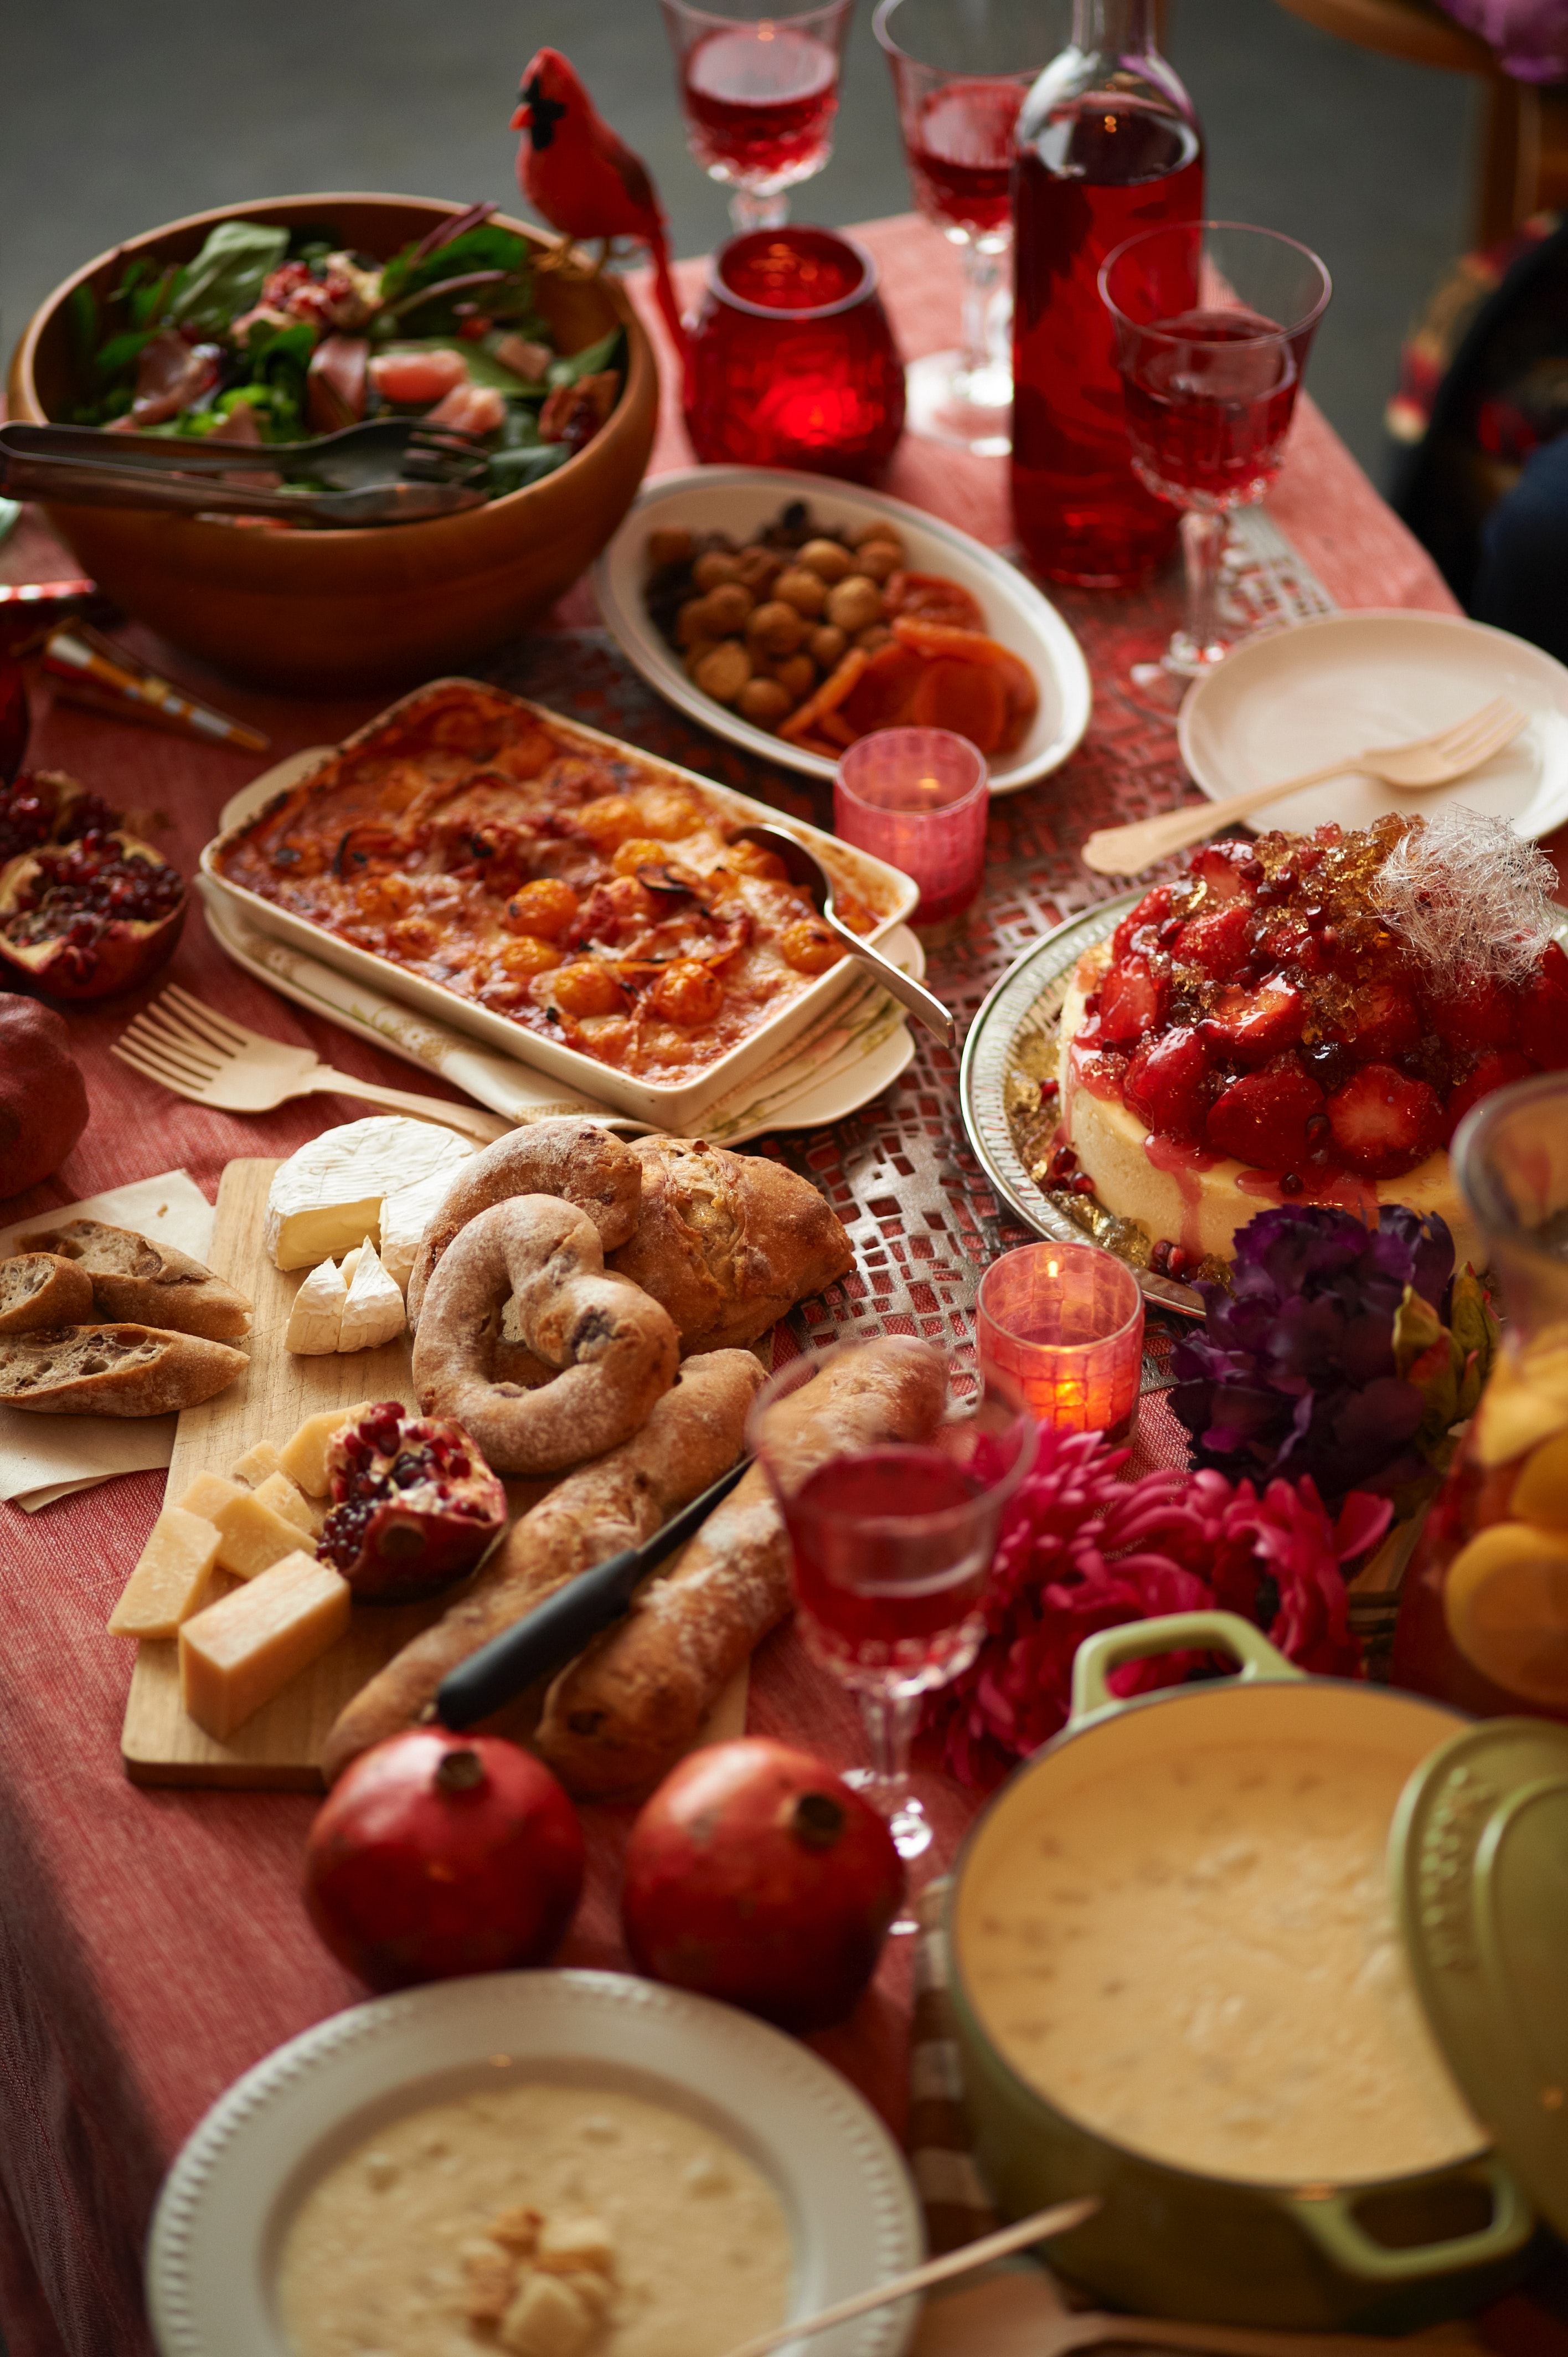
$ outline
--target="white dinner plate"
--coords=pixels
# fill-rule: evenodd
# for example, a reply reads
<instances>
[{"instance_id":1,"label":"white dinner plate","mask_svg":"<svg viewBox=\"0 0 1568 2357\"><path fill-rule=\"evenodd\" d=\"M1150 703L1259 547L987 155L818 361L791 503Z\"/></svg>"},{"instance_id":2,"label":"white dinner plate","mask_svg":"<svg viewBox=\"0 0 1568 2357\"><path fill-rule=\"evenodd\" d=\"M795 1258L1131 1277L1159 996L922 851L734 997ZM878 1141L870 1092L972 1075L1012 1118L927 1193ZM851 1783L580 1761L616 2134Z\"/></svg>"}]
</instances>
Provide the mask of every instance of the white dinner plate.
<instances>
[{"instance_id":1,"label":"white dinner plate","mask_svg":"<svg viewBox=\"0 0 1568 2357\"><path fill-rule=\"evenodd\" d=\"M806 2046L735 2009L624 1974L576 1970L498 1974L445 1982L349 2007L274 2050L217 2101L178 2154L160 2195L149 2239L146 2290L154 2331L163 2357L289 2357L277 2313L274 2276L291 2220L319 2177L392 2118L471 2092L540 2080L625 2090L693 2116L740 2149L771 2182L789 2222L796 2247L789 2314L805 2316L918 2264L925 2250L920 2215L909 2173L885 2126L854 2090ZM793 2357L900 2357L914 2326L916 2304L907 2300L790 2348Z\"/></svg>"},{"instance_id":2,"label":"white dinner plate","mask_svg":"<svg viewBox=\"0 0 1568 2357\"><path fill-rule=\"evenodd\" d=\"M1509 819L1521 837L1538 839L1568 819L1568 669L1540 649L1509 633L1457 617L1395 610L1349 612L1317 619L1245 643L1194 688L1183 705L1178 731L1182 757L1197 786L1214 801L1319 767L1329 759L1432 735L1503 694L1530 713L1530 724L1513 743L1468 776L1425 792L1403 791L1348 771L1265 808L1249 823L1303 832L1330 820L1356 829L1388 813L1427 813L1452 802Z\"/></svg>"},{"instance_id":3,"label":"white dinner plate","mask_svg":"<svg viewBox=\"0 0 1568 2357\"><path fill-rule=\"evenodd\" d=\"M1027 662L1040 688L1040 706L1025 744L997 766L990 780L993 794L1007 794L1037 781L1065 762L1086 731L1092 704L1089 672L1076 639L1053 605L1007 560L961 530L904 502L822 476L736 466L713 466L664 475L645 487L594 568L594 582L605 622L632 663L662 695L696 721L758 757L821 779L832 779L834 763L750 724L695 688L645 608L646 541L653 529L723 531L744 542L793 500L805 499L824 526L857 529L874 520L886 521L900 533L914 570L951 577L974 597L985 614L987 632Z\"/></svg>"}]
</instances>

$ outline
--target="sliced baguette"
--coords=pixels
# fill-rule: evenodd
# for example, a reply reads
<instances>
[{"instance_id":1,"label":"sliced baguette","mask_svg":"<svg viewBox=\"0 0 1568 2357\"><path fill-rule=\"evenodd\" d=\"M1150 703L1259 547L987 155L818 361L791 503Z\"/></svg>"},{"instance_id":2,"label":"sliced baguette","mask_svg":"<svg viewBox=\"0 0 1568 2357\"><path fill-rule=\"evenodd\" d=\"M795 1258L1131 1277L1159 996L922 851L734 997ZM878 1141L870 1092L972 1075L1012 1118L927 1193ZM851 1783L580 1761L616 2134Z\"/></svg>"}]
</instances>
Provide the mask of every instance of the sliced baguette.
<instances>
[{"instance_id":1,"label":"sliced baguette","mask_svg":"<svg viewBox=\"0 0 1568 2357\"><path fill-rule=\"evenodd\" d=\"M231 1383L250 1364L245 1353L221 1342L129 1322L65 1327L0 1338L0 1403L34 1413L137 1417L174 1413L209 1398Z\"/></svg>"},{"instance_id":2,"label":"sliced baguette","mask_svg":"<svg viewBox=\"0 0 1568 2357\"><path fill-rule=\"evenodd\" d=\"M93 1307L91 1279L70 1259L41 1252L30 1252L0 1261L0 1335L71 1325L91 1318Z\"/></svg>"},{"instance_id":3,"label":"sliced baguette","mask_svg":"<svg viewBox=\"0 0 1568 2357\"><path fill-rule=\"evenodd\" d=\"M93 1310L100 1318L134 1322L219 1340L234 1340L247 1333L252 1303L199 1263L168 1245L157 1244L135 1232L86 1218L70 1221L54 1229L32 1232L19 1240L22 1252L45 1252L72 1260L91 1277Z\"/></svg>"}]
</instances>

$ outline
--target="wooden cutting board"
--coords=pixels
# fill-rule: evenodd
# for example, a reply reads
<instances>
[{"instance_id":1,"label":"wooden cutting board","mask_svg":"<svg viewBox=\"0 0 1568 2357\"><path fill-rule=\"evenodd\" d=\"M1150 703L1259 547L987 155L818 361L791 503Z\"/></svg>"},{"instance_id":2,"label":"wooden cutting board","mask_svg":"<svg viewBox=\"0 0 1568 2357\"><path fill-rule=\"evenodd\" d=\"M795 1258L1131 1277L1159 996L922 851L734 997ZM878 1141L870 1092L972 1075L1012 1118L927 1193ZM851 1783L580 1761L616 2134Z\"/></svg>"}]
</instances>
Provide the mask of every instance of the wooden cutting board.
<instances>
[{"instance_id":1,"label":"wooden cutting board","mask_svg":"<svg viewBox=\"0 0 1568 2357\"><path fill-rule=\"evenodd\" d=\"M224 1473L260 1438L283 1445L306 1417L326 1409L394 1397L413 1405L407 1337L371 1351L306 1358L288 1352L284 1340L294 1296L307 1271L279 1273L263 1245L264 1210L276 1159L238 1159L226 1166L220 1189L209 1264L254 1303L249 1371L218 1397L180 1414L168 1478L167 1498L174 1502L202 1469ZM222 1744L188 1718L180 1703L176 1641L140 1644L124 1722L121 1749L128 1775L138 1783L321 1791L319 1760L327 1733L345 1705L412 1637L441 1615L445 1599L398 1608L356 1606L346 1635ZM746 1689L744 1673L715 1707L702 1735L704 1742L743 1731ZM239 1584L216 1573L211 1598Z\"/></svg>"}]
</instances>

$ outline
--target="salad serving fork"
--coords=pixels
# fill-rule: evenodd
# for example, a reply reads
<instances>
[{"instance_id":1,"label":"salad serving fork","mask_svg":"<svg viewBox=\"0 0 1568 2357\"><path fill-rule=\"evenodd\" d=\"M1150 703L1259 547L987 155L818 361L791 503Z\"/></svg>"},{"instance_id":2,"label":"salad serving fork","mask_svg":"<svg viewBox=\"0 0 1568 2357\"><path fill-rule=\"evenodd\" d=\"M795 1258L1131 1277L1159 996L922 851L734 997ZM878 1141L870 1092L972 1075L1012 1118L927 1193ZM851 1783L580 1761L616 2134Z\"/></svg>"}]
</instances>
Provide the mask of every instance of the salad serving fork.
<instances>
[{"instance_id":1,"label":"salad serving fork","mask_svg":"<svg viewBox=\"0 0 1568 2357\"><path fill-rule=\"evenodd\" d=\"M278 445L231 443L188 436L133 436L66 426L0 425L0 490L15 495L78 503L184 511L267 514L346 526L409 521L455 512L484 502L487 454L472 438L414 420L371 420L316 442ZM305 476L304 484L275 484L264 479L283 475Z\"/></svg>"},{"instance_id":2,"label":"salad serving fork","mask_svg":"<svg viewBox=\"0 0 1568 2357\"><path fill-rule=\"evenodd\" d=\"M444 1125L482 1146L510 1132L514 1124L479 1108L371 1083L321 1063L311 1050L272 1039L218 1014L177 985L171 985L132 1022L110 1050L116 1059L172 1092L218 1109L251 1113L269 1110L294 1097L320 1092L336 1093Z\"/></svg>"}]
</instances>

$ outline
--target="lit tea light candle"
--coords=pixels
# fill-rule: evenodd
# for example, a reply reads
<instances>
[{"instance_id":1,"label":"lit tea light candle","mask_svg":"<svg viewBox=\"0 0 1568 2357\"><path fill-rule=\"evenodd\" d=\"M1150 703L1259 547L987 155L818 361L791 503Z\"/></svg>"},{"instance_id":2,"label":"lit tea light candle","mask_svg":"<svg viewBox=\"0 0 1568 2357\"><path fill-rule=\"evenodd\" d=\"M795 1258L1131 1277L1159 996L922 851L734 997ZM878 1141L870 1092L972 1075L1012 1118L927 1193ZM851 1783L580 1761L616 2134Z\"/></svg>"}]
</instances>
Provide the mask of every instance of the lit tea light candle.
<instances>
[{"instance_id":1,"label":"lit tea light candle","mask_svg":"<svg viewBox=\"0 0 1568 2357\"><path fill-rule=\"evenodd\" d=\"M1009 1252L987 1268L980 1285L977 1306L977 1340L982 1368L1015 1384L1037 1421L1065 1429L1099 1431L1113 1441L1125 1439L1133 1429L1141 1385L1144 1313L1143 1294L1132 1274L1111 1254L1090 1245L1043 1243Z\"/></svg>"},{"instance_id":2,"label":"lit tea light candle","mask_svg":"<svg viewBox=\"0 0 1568 2357\"><path fill-rule=\"evenodd\" d=\"M934 926L958 915L976 897L983 869L989 797L988 770L983 757L969 740L946 730L909 727L876 731L856 741L839 762L834 787L834 831L841 839L898 867L919 886L921 898L912 919L917 925Z\"/></svg>"}]
</instances>

